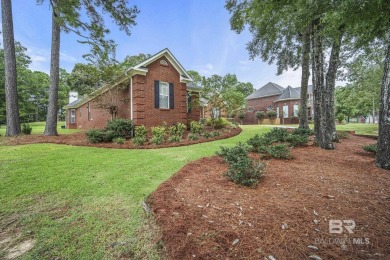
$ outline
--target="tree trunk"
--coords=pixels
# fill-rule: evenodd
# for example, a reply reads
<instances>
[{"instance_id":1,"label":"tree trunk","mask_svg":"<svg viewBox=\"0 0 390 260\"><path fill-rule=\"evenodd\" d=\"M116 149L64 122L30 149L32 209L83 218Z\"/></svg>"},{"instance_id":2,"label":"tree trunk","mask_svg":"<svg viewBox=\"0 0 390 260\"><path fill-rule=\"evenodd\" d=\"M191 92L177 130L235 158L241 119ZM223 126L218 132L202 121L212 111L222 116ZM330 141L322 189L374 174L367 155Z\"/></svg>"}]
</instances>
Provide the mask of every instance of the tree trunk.
<instances>
[{"instance_id":1,"label":"tree trunk","mask_svg":"<svg viewBox=\"0 0 390 260\"><path fill-rule=\"evenodd\" d=\"M378 144L377 142L378 149L376 159L376 165L381 168L390 169L390 38L388 34L388 43L386 56L385 61L384 72L382 80L381 89L381 95L379 115L379 123Z\"/></svg>"},{"instance_id":2,"label":"tree trunk","mask_svg":"<svg viewBox=\"0 0 390 260\"><path fill-rule=\"evenodd\" d=\"M322 140L323 132L322 125L322 98L324 86L324 63L322 42L322 38L320 34L319 24L318 26L319 21L317 20L313 22L312 33L312 59L313 81L313 85L314 107L314 121L315 141L316 145L322 146L323 141Z\"/></svg>"},{"instance_id":3,"label":"tree trunk","mask_svg":"<svg viewBox=\"0 0 390 260\"><path fill-rule=\"evenodd\" d=\"M331 53L329 61L329 65L326 77L325 91L323 97L323 109L324 123L323 127L326 129L324 133L324 143L325 149L335 149L331 141L338 141L336 133L335 117L334 108L334 103L336 76L339 65L339 60L341 45L342 40L344 31L343 27L340 27L339 34L337 38L333 40Z\"/></svg>"},{"instance_id":4,"label":"tree trunk","mask_svg":"<svg viewBox=\"0 0 390 260\"><path fill-rule=\"evenodd\" d=\"M308 100L307 95L308 89L308 85L310 73L310 28L309 25L303 35L303 42L302 65L302 75L301 82L300 105L300 109L299 128L305 129L309 129L308 120L308 108L307 104Z\"/></svg>"},{"instance_id":5,"label":"tree trunk","mask_svg":"<svg viewBox=\"0 0 390 260\"><path fill-rule=\"evenodd\" d=\"M12 7L11 0L1 0L2 14L2 23L3 37L4 53L5 75L6 120L6 135L9 136L19 135L21 132L19 114L18 100L17 95L17 82L16 59L15 55L14 32L13 28Z\"/></svg>"},{"instance_id":6,"label":"tree trunk","mask_svg":"<svg viewBox=\"0 0 390 260\"><path fill-rule=\"evenodd\" d=\"M57 124L58 102L58 95L59 73L59 67L60 45L60 26L56 20L56 14L53 6L52 23L52 36L51 55L50 78L49 98L45 130L44 134L49 136L58 135L57 130Z\"/></svg>"}]
</instances>

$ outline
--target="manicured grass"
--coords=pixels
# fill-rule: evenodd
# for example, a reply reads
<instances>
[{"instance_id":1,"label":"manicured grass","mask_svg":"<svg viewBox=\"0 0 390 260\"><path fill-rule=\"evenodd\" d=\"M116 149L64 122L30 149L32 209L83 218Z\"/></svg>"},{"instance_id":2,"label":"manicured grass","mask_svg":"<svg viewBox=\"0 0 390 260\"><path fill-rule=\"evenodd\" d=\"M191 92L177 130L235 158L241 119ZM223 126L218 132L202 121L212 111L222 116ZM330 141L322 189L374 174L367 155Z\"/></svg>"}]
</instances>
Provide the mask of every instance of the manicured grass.
<instances>
[{"instance_id":1,"label":"manicured grass","mask_svg":"<svg viewBox=\"0 0 390 260\"><path fill-rule=\"evenodd\" d=\"M152 238L153 232L140 232L140 228L149 224L141 207L141 202L162 183L190 161L203 157L212 155L222 146L229 146L247 139L257 133L265 133L271 126L242 126L243 132L238 136L232 138L189 146L149 150L121 150L48 144L42 144L15 146L0 146L0 229L11 235L10 230L16 234L19 230L21 236L15 239L14 244L28 238L36 238L36 243L32 250L22 257L25 259L50 259L58 257L62 259L109 259L121 257L154 259L158 257ZM359 130L358 134L376 131L373 125L349 124L337 127L343 130ZM43 132L43 125L37 124L34 131ZM6 254L0 251L0 259Z\"/></svg>"},{"instance_id":2,"label":"manicured grass","mask_svg":"<svg viewBox=\"0 0 390 260\"><path fill-rule=\"evenodd\" d=\"M32 134L43 134L45 127L45 122L33 122L31 123L28 124L32 127ZM75 129L62 129L61 126L66 124L64 123L66 122L58 122L58 125L57 130L59 134L69 134L74 133L79 131L81 130ZM5 125L1 125L0 128L0 135L5 135L6 131L6 127Z\"/></svg>"},{"instance_id":3,"label":"manicured grass","mask_svg":"<svg viewBox=\"0 0 390 260\"><path fill-rule=\"evenodd\" d=\"M347 131L356 131L356 134L369 135L378 135L378 124L372 124L354 123L345 123L347 124L340 125L336 125L336 130ZM298 127L297 123L293 125L283 125L286 126ZM315 125L311 124L310 124L310 128L313 129Z\"/></svg>"},{"instance_id":4,"label":"manicured grass","mask_svg":"<svg viewBox=\"0 0 390 260\"><path fill-rule=\"evenodd\" d=\"M33 236L37 241L34 247L24 258L42 258L87 259L115 258L123 255L130 258L145 253L149 259L156 257L156 249L146 248L149 237L143 233L139 233L138 229L145 224L145 216L140 205L143 199L188 162L206 156L212 155L223 145L233 145L239 141L244 141L256 133L265 133L270 128L258 126L243 126L243 132L238 136L229 139L183 147L149 150L121 150L46 144L15 146L0 146L0 227L15 219L22 228L22 236L18 240ZM116 242L125 242L126 244L113 247L109 246Z\"/></svg>"}]
</instances>

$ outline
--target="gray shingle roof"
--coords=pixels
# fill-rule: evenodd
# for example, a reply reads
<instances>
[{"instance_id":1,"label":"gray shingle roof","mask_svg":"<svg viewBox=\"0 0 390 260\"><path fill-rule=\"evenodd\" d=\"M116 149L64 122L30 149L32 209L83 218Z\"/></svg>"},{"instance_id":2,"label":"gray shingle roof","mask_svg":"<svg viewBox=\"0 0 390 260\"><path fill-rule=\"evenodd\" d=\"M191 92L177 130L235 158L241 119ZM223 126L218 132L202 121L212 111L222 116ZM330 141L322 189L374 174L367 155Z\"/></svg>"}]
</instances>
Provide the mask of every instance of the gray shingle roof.
<instances>
[{"instance_id":1,"label":"gray shingle roof","mask_svg":"<svg viewBox=\"0 0 390 260\"><path fill-rule=\"evenodd\" d=\"M296 99L300 99L300 92L299 92L295 89L290 86L288 86L283 92L275 101L287 100Z\"/></svg>"},{"instance_id":2,"label":"gray shingle roof","mask_svg":"<svg viewBox=\"0 0 390 260\"><path fill-rule=\"evenodd\" d=\"M268 83L245 98L248 100L249 99L254 99L264 97L278 95L283 93L284 88L277 84L270 82Z\"/></svg>"},{"instance_id":3,"label":"gray shingle roof","mask_svg":"<svg viewBox=\"0 0 390 260\"><path fill-rule=\"evenodd\" d=\"M313 94L313 86L312 85L308 85L308 94ZM292 88L294 89L300 93L301 89L301 87L296 87L298 88Z\"/></svg>"},{"instance_id":4,"label":"gray shingle roof","mask_svg":"<svg viewBox=\"0 0 390 260\"><path fill-rule=\"evenodd\" d=\"M80 99L74 101L66 105L65 108L68 107L78 107L76 106L84 100L84 98L80 98Z\"/></svg>"}]
</instances>

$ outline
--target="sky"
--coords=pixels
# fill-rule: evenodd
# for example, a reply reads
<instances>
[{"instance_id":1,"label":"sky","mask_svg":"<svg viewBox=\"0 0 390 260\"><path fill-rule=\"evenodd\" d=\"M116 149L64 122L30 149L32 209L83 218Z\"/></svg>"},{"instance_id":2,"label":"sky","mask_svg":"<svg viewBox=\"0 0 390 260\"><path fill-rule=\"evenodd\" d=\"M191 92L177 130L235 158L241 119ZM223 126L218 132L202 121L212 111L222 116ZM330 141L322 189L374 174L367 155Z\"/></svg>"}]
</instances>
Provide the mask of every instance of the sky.
<instances>
[{"instance_id":1,"label":"sky","mask_svg":"<svg viewBox=\"0 0 390 260\"><path fill-rule=\"evenodd\" d=\"M194 70L207 77L216 74L223 76L228 73L235 74L240 82L251 82L256 90L269 82L273 82L285 87L289 85L299 88L301 75L300 70L295 71L290 70L276 77L276 66L263 62L258 58L250 60L246 45L251 39L251 34L247 31L238 34L231 30L229 20L231 14L224 8L225 0L130 0L128 5L136 5L140 11L136 19L137 25L131 29L131 36L127 36L124 32L118 30L107 16L106 22L111 32L108 38L113 39L118 45L116 55L117 60L121 61L128 55L136 55L140 53L154 54L165 48L169 49L186 70ZM35 0L12 0L15 39L27 48L27 53L31 59L30 69L49 73L50 67L51 23L51 11L47 0L41 5L37 5ZM78 43L78 37L71 33L61 33L61 45L60 66L70 72L76 63L88 63L81 56L89 52L88 46Z\"/></svg>"}]
</instances>

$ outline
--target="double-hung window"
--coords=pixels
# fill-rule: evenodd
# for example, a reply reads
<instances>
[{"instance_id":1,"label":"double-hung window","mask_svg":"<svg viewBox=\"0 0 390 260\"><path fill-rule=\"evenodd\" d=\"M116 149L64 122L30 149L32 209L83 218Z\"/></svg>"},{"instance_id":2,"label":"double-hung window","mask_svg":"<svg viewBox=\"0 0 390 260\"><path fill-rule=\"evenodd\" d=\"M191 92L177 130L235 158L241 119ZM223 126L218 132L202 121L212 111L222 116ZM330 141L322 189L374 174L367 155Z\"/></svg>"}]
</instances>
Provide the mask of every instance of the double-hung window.
<instances>
[{"instance_id":1,"label":"double-hung window","mask_svg":"<svg viewBox=\"0 0 390 260\"><path fill-rule=\"evenodd\" d=\"M70 119L70 123L73 124L75 123L75 109L71 109Z\"/></svg>"},{"instance_id":2,"label":"double-hung window","mask_svg":"<svg viewBox=\"0 0 390 260\"><path fill-rule=\"evenodd\" d=\"M169 109L169 84L165 82L161 82L160 80L159 85L159 107L165 109Z\"/></svg>"}]
</instances>

